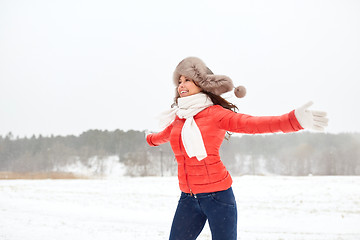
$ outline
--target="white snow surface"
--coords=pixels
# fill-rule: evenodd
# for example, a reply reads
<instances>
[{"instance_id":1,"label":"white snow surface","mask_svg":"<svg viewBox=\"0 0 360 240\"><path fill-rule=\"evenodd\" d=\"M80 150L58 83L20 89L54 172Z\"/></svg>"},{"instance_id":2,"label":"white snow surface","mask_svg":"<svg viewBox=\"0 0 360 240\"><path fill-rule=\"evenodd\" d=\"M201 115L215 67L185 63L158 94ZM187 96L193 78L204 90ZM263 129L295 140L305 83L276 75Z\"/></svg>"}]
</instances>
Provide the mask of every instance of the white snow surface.
<instances>
[{"instance_id":1,"label":"white snow surface","mask_svg":"<svg viewBox=\"0 0 360 240\"><path fill-rule=\"evenodd\" d=\"M80 239L95 240L105 239L109 240L116 239L158 240L167 239L180 193L176 177L156 177L134 178L121 177L117 179L75 180L0 180L0 240L55 240L59 239L76 240ZM245 240L356 240L360 239L360 177L320 177L244 176L234 178L233 189L236 197L238 210L238 239ZM211 239L211 234L207 223L198 240Z\"/></svg>"},{"instance_id":2,"label":"white snow surface","mask_svg":"<svg viewBox=\"0 0 360 240\"><path fill-rule=\"evenodd\" d=\"M108 156L104 158L99 158L98 156L94 156L90 158L85 163L79 160L71 162L70 164L63 166L58 166L54 167L53 171L58 172L63 172L72 173L76 175L88 177L96 177L117 178L120 176L124 176L126 172L126 166L119 161L119 156ZM79 157L75 157L75 159L77 158Z\"/></svg>"}]
</instances>

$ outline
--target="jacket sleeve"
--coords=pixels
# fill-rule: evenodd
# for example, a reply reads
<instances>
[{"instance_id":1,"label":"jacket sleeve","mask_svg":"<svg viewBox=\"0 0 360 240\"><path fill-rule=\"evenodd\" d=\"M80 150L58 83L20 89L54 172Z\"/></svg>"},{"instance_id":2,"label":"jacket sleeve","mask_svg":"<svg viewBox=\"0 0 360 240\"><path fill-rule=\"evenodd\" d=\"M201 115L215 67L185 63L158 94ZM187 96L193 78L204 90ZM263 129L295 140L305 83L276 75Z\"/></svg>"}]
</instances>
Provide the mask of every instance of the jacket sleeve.
<instances>
[{"instance_id":1,"label":"jacket sleeve","mask_svg":"<svg viewBox=\"0 0 360 240\"><path fill-rule=\"evenodd\" d=\"M154 133L150 134L147 135L146 138L147 143L151 146L157 146L164 143L168 142L170 139L170 135L173 125L174 124L171 124L162 131L158 133Z\"/></svg>"},{"instance_id":2,"label":"jacket sleeve","mask_svg":"<svg viewBox=\"0 0 360 240\"><path fill-rule=\"evenodd\" d=\"M279 116L253 116L234 112L229 110L217 105L213 115L215 120L220 128L232 132L252 134L269 133L282 132L286 133L291 132L295 132L303 129L296 118L294 110L289 113Z\"/></svg>"}]
</instances>

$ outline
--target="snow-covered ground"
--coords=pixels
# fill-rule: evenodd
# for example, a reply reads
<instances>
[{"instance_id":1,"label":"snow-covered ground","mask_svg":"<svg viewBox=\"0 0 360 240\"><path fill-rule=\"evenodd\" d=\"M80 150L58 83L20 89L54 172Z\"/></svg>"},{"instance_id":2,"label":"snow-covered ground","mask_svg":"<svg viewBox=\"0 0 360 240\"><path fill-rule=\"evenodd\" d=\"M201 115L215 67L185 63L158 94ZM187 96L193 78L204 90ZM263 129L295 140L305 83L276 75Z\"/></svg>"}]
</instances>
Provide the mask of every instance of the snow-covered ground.
<instances>
[{"instance_id":1,"label":"snow-covered ground","mask_svg":"<svg viewBox=\"0 0 360 240\"><path fill-rule=\"evenodd\" d=\"M131 178L123 177L118 179L88 180L6 180L0 181L0 240L76 240L80 239L95 240L104 239L108 240L117 239L156 240L167 239L176 205L180 194L176 177L161 177ZM360 177L279 177L269 176L263 177L245 176L234 178L233 188L236 196L238 207L238 239L245 240L301 240L360 240ZM198 240L212 239L207 225Z\"/></svg>"}]
</instances>

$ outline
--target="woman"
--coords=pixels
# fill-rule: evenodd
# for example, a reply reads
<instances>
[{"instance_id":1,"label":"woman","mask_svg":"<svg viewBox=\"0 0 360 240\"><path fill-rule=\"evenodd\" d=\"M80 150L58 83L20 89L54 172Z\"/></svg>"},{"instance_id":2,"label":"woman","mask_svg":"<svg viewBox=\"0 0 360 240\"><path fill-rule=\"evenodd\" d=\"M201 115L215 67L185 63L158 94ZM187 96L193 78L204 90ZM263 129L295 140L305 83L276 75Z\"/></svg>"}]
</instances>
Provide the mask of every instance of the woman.
<instances>
[{"instance_id":1,"label":"woman","mask_svg":"<svg viewBox=\"0 0 360 240\"><path fill-rule=\"evenodd\" d=\"M213 240L237 240L237 212L235 198L231 187L232 179L222 162L219 155L219 149L227 131L241 133L254 133L294 132L306 128L321 130L327 125L326 112L312 111L307 110L311 103L281 116L256 117L234 112L237 107L224 99L219 95L234 89L232 81L229 77L221 75L214 75L198 57L188 57L179 63L174 72L174 82L177 88L174 107L163 115L162 121L165 125L165 129L158 133L149 134L145 137L149 145L156 146L169 141L178 163L178 175L180 190L182 191L176 212L174 217L170 234L170 240L192 240L197 238L208 219ZM234 94L238 97L244 97L246 88L237 87Z\"/></svg>"}]
</instances>

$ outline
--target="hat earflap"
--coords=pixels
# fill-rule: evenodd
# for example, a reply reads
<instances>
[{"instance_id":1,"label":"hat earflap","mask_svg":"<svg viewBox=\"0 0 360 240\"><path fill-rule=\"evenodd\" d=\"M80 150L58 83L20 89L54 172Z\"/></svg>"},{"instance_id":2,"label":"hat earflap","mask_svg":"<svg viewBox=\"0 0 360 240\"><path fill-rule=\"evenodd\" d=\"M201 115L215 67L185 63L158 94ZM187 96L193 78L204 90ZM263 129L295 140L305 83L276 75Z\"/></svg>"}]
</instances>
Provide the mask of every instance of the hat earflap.
<instances>
[{"instance_id":1,"label":"hat earflap","mask_svg":"<svg viewBox=\"0 0 360 240\"><path fill-rule=\"evenodd\" d=\"M206 79L200 82L201 87L206 91L218 95L228 92L234 89L234 93L237 98L243 98L246 94L246 89L244 86L240 86L234 87L232 80L228 77L224 75L213 75L211 74L206 76Z\"/></svg>"},{"instance_id":2,"label":"hat earflap","mask_svg":"<svg viewBox=\"0 0 360 240\"><path fill-rule=\"evenodd\" d=\"M200 82L199 83L204 90L208 92L210 92L216 95L220 95L226 92L230 91L234 88L232 80L228 77L224 75L215 75L209 74L211 75L207 75L205 79Z\"/></svg>"}]
</instances>

